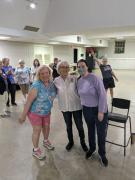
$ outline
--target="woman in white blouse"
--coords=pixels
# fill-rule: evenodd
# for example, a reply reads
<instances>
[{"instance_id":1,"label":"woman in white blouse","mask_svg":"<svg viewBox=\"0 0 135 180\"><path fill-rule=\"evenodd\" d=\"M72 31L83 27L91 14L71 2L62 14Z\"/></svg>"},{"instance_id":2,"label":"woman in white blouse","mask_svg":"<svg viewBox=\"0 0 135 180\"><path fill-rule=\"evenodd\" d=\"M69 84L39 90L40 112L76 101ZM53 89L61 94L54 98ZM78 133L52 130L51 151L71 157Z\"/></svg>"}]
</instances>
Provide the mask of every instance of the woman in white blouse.
<instances>
[{"instance_id":1,"label":"woman in white blouse","mask_svg":"<svg viewBox=\"0 0 135 180\"><path fill-rule=\"evenodd\" d=\"M36 80L36 74L38 69L40 65L40 63L38 59L34 59L33 63L33 67L31 69L31 73L32 77L31 78L32 82Z\"/></svg>"},{"instance_id":2,"label":"woman in white blouse","mask_svg":"<svg viewBox=\"0 0 135 180\"><path fill-rule=\"evenodd\" d=\"M83 127L82 116L82 109L79 96L78 96L76 84L77 84L77 77L70 75L69 74L69 65L67 61L60 61L57 66L57 70L60 75L60 76L55 79L54 82L55 85L57 89L59 107L63 114L64 119L66 124L68 140L69 140L68 144L66 145L66 149L69 151L73 146L74 144L72 126L72 115L73 115L76 126L77 127L80 139L80 142L82 147L85 152L89 150L88 149L85 142L85 136Z\"/></svg>"},{"instance_id":3,"label":"woman in white blouse","mask_svg":"<svg viewBox=\"0 0 135 180\"><path fill-rule=\"evenodd\" d=\"M19 60L19 67L16 68L15 73L16 81L18 85L19 85L23 95L24 96L24 100L26 100L26 97L28 93L30 84L30 68L29 68L25 66L25 62L23 60Z\"/></svg>"}]
</instances>

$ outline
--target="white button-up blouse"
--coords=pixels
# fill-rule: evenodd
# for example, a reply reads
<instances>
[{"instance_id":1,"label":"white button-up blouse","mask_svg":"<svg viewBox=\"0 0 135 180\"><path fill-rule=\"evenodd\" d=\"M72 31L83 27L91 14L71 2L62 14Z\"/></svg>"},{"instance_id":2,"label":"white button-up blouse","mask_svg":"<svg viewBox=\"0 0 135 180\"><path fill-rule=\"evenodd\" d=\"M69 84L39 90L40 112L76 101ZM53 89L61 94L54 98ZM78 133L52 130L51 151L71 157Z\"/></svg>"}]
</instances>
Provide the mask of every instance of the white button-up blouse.
<instances>
[{"instance_id":1,"label":"white button-up blouse","mask_svg":"<svg viewBox=\"0 0 135 180\"><path fill-rule=\"evenodd\" d=\"M60 75L58 78L55 78L54 83L57 89L58 98L58 102L60 110L64 112L69 111L74 111L81 110L82 108L81 104L80 99L77 92L77 77L71 75L67 75L69 76L64 80Z\"/></svg>"}]
</instances>

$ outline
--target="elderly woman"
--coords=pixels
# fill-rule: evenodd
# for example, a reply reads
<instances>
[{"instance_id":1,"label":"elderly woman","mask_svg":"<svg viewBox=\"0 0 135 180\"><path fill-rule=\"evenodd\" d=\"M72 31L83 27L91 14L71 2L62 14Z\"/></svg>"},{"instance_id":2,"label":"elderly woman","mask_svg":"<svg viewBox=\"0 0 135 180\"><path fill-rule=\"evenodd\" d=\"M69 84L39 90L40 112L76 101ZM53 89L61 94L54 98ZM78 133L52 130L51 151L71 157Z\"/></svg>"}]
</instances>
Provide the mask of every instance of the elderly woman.
<instances>
[{"instance_id":1,"label":"elderly woman","mask_svg":"<svg viewBox=\"0 0 135 180\"><path fill-rule=\"evenodd\" d=\"M115 84L114 79L114 77L117 82L118 80L118 79L114 73L111 66L108 64L108 61L106 57L103 57L102 62L100 62L96 57L95 60L97 63L101 71L103 79L104 86L106 90L106 93L109 88L110 92L111 98L113 98L113 93L114 95L113 89L115 88Z\"/></svg>"},{"instance_id":2,"label":"elderly woman","mask_svg":"<svg viewBox=\"0 0 135 180\"><path fill-rule=\"evenodd\" d=\"M72 126L72 115L73 115L76 126L77 127L80 138L80 142L82 147L84 151L87 151L88 149L85 143L85 138L83 126L82 117L82 109L76 87L77 79L75 76L72 76L68 74L70 69L69 70L69 65L67 61L60 61L57 66L57 70L60 75L60 76L55 79L54 82L55 85L57 89L58 99L59 107L63 114L64 119L66 124L67 130L68 139L69 141L67 145L66 146L67 151L68 151L72 148L74 144Z\"/></svg>"},{"instance_id":3,"label":"elderly woman","mask_svg":"<svg viewBox=\"0 0 135 180\"><path fill-rule=\"evenodd\" d=\"M29 68L25 66L25 62L23 60L19 60L19 67L16 68L15 73L16 79L16 83L18 83L18 85L19 85L25 100L26 100L26 96L27 96L30 84L30 70Z\"/></svg>"},{"instance_id":4,"label":"elderly woman","mask_svg":"<svg viewBox=\"0 0 135 180\"><path fill-rule=\"evenodd\" d=\"M90 150L86 153L86 159L90 158L95 152L96 148L96 130L97 128L98 146L98 152L101 159L102 164L106 166L108 165L108 161L106 157L105 144L107 125L107 119L108 121L107 114L107 102L106 93L102 80L97 77L97 76L93 74L88 72L88 68L87 64L85 60L82 59L77 63L78 67L78 71L80 75L80 77L77 82L78 92L80 96L82 107L83 105L83 112L84 116L88 129L88 134Z\"/></svg>"},{"instance_id":5,"label":"elderly woman","mask_svg":"<svg viewBox=\"0 0 135 180\"><path fill-rule=\"evenodd\" d=\"M7 77L8 87L8 99L7 103L6 103L9 108L10 104L9 95L10 92L11 98L11 102L12 106L17 106L17 105L15 101L16 95L16 85L14 75L14 69L13 67L8 64L10 64L10 60L8 58L4 58L2 59L3 65L2 70L6 76Z\"/></svg>"},{"instance_id":6,"label":"elderly woman","mask_svg":"<svg viewBox=\"0 0 135 180\"><path fill-rule=\"evenodd\" d=\"M39 147L39 140L41 132L42 131L44 138L43 144L47 149L52 150L55 148L53 147L48 139L50 130L50 120L51 110L53 103L53 101L56 95L56 89L52 81L50 80L52 79L50 67L44 65L40 67L39 68L37 72L37 81L36 81L33 83L29 92L26 104L24 105L24 109L19 119L20 123L22 123L25 121L27 114L33 128L32 140L34 148L33 149L33 156L34 156L40 160L44 158L45 158Z\"/></svg>"}]
</instances>

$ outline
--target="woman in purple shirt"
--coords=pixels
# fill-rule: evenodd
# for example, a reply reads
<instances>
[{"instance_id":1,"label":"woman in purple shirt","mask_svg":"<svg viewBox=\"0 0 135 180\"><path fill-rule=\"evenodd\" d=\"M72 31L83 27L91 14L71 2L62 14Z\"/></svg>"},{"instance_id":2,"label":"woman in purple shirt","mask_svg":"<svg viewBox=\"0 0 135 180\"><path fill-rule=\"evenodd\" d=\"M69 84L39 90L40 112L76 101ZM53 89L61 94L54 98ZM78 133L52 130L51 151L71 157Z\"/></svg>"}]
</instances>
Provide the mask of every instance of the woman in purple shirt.
<instances>
[{"instance_id":1,"label":"woman in purple shirt","mask_svg":"<svg viewBox=\"0 0 135 180\"><path fill-rule=\"evenodd\" d=\"M102 163L105 167L108 166L108 161L106 157L105 144L106 135L107 129L107 124L108 120L107 115L107 100L106 93L102 80L92 73L89 73L87 64L85 60L81 59L82 60L79 60L77 64L80 77L77 82L78 92L80 96L82 107L83 105L83 112L84 116L88 129L88 136L90 149L89 150L86 154L86 159L90 158L95 153L96 147L96 130L97 128L98 146L98 152Z\"/></svg>"}]
</instances>

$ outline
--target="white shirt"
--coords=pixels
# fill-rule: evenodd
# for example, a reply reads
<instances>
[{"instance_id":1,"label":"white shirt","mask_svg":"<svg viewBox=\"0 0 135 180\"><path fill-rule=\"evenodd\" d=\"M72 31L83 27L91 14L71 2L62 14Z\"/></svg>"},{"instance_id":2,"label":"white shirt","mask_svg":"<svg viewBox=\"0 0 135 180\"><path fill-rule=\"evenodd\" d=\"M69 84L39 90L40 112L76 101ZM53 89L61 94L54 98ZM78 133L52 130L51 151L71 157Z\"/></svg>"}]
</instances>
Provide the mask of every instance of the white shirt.
<instances>
[{"instance_id":1,"label":"white shirt","mask_svg":"<svg viewBox=\"0 0 135 180\"><path fill-rule=\"evenodd\" d=\"M57 89L58 98L58 102L60 110L64 112L69 111L74 111L81 110L82 108L81 104L80 99L77 92L77 77L69 75L68 76L65 80L60 76L56 78L55 77L54 83Z\"/></svg>"},{"instance_id":2,"label":"white shirt","mask_svg":"<svg viewBox=\"0 0 135 180\"><path fill-rule=\"evenodd\" d=\"M39 67L34 67L34 65L31 69L32 78L32 82L36 80L36 74Z\"/></svg>"},{"instance_id":3,"label":"white shirt","mask_svg":"<svg viewBox=\"0 0 135 180\"><path fill-rule=\"evenodd\" d=\"M30 69L27 67L22 67L24 68L18 67L17 67L15 71L16 79L17 83L20 84L29 84L30 82Z\"/></svg>"}]
</instances>

